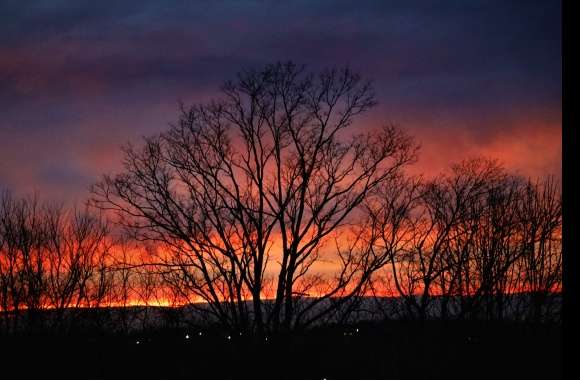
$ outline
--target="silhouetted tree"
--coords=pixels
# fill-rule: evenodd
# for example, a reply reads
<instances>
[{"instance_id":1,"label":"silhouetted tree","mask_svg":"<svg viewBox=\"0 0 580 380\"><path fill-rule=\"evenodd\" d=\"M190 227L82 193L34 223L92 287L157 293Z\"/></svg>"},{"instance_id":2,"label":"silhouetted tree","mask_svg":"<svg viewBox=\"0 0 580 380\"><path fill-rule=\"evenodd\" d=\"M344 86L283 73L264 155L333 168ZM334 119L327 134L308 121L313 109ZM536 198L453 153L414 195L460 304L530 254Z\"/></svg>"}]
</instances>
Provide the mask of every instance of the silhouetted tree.
<instances>
[{"instance_id":1,"label":"silhouetted tree","mask_svg":"<svg viewBox=\"0 0 580 380\"><path fill-rule=\"evenodd\" d=\"M457 318L476 317L503 319L507 309L514 313L514 294L537 289L532 298L542 305L560 284L561 262L561 246L559 240L561 221L561 208L553 182L532 185L509 173L494 160L478 158L464 161L452 167L450 172L428 181L409 182L406 188L398 188L398 199L406 200L393 208L394 197L379 198L373 209L369 209L374 239L368 242L375 248L390 252L386 287L395 289L405 302L408 315L424 319L430 316L429 310L446 320L452 312ZM429 308L434 295L438 296L438 307ZM399 210L402 219L392 218L393 210ZM536 311L545 306L535 306ZM529 284L527 278L536 285Z\"/></svg>"},{"instance_id":2,"label":"silhouetted tree","mask_svg":"<svg viewBox=\"0 0 580 380\"><path fill-rule=\"evenodd\" d=\"M5 298L2 302L4 311L8 312L11 317L6 319L12 321L11 329L17 329L22 316L22 310L26 310L28 326L37 327L40 317L38 312L42 305L44 268L43 263L43 247L45 240L45 227L41 207L36 198L14 199L9 192L4 192L0 201L0 232L3 244L0 259L0 271L2 275L2 293Z\"/></svg>"},{"instance_id":3,"label":"silhouetted tree","mask_svg":"<svg viewBox=\"0 0 580 380\"><path fill-rule=\"evenodd\" d=\"M386 276L382 278L375 276L378 281L382 281L382 288L394 291L394 295L402 297L407 309L407 316L412 316L425 310L428 302L428 297L422 298L424 305L420 303L416 296L421 289L421 283L429 283L433 281L428 274L420 273L421 269L433 271L425 266L420 267L423 251L417 251L413 248L418 245L419 229L425 227L420 224L425 222L424 210L420 211L422 191L424 193L424 186L421 179L401 177L388 188L383 188L374 196L369 198L366 204L370 222L368 228L370 232L367 243L375 256L384 258L388 264L385 268ZM423 239L429 237L428 229ZM429 285L424 290L429 293Z\"/></svg>"},{"instance_id":4,"label":"silhouetted tree","mask_svg":"<svg viewBox=\"0 0 580 380\"><path fill-rule=\"evenodd\" d=\"M102 260L108 253L110 246L107 226L104 221L86 211L67 211L63 208L38 201L36 197L15 199L9 192L4 192L0 201L0 304L5 315L4 321L6 330L16 330L23 315L27 315L28 328L36 328L47 322L59 328L71 327L72 311L81 307L89 306L94 295L90 287L94 276L98 277L99 265L106 265ZM50 313L40 313L45 310L50 310ZM49 315L55 318L47 320Z\"/></svg>"},{"instance_id":5,"label":"silhouetted tree","mask_svg":"<svg viewBox=\"0 0 580 380\"><path fill-rule=\"evenodd\" d=\"M547 317L555 317L559 311L553 297L562 291L562 245L561 241L562 221L562 205L559 190L553 179L547 178L546 180L534 182L528 181L523 189L523 194L520 208L518 210L523 226L521 234L522 244L522 252L521 259L517 262L516 272L521 278L520 288L530 293L531 304L526 305L530 319L537 322Z\"/></svg>"},{"instance_id":6,"label":"silhouetted tree","mask_svg":"<svg viewBox=\"0 0 580 380\"><path fill-rule=\"evenodd\" d=\"M88 306L90 302L90 293L89 286L91 277L95 276L99 255L106 254L110 249L107 226L99 219L85 211L81 212L74 210L67 212L61 207L46 208L44 216L46 229L46 239L43 249L43 260L44 271L43 286L46 293L46 306L54 310L56 314L58 327L62 328L66 310Z\"/></svg>"},{"instance_id":7,"label":"silhouetted tree","mask_svg":"<svg viewBox=\"0 0 580 380\"><path fill-rule=\"evenodd\" d=\"M381 260L357 249L339 252L334 278L324 278L324 286L317 286L317 293L309 292L318 281L311 267L320 262L322 248L333 233L356 221L356 210L373 190L397 177L403 167L414 159L415 147L410 138L392 126L364 134L348 132L355 118L375 104L371 86L349 70L327 70L317 75L306 74L302 68L289 63L270 65L259 71L249 70L240 73L236 82L227 82L222 89L223 99L206 105L197 105L183 111L180 122L164 134L146 139L144 148L137 149L130 146L125 149L125 172L115 177L107 177L93 188L93 205L117 212L119 222L140 239L159 243L158 267L171 268L171 282L196 297L208 302L211 311L224 325L263 330L265 325L274 329L307 326L335 311L346 300L359 293ZM268 276L274 276L274 300L271 308L265 310L262 295ZM276 259L277 265L267 264Z\"/></svg>"}]
</instances>

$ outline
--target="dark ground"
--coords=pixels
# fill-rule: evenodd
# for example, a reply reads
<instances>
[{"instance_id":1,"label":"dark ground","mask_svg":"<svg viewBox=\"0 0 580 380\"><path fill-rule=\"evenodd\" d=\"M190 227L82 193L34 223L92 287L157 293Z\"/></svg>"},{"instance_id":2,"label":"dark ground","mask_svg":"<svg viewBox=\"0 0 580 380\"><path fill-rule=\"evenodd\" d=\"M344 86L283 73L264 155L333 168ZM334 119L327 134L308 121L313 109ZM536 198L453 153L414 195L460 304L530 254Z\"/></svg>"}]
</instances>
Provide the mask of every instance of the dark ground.
<instances>
[{"instance_id":1,"label":"dark ground","mask_svg":"<svg viewBox=\"0 0 580 380\"><path fill-rule=\"evenodd\" d=\"M561 326L482 322L428 322L422 325L417 322L362 323L356 326L321 328L290 336L269 336L268 340L215 330L174 330L154 331L128 336L99 336L87 333L66 337L44 335L0 337L1 378L151 379L416 379L557 379L562 377L562 349ZM13 376L2 376L11 372Z\"/></svg>"}]
</instances>

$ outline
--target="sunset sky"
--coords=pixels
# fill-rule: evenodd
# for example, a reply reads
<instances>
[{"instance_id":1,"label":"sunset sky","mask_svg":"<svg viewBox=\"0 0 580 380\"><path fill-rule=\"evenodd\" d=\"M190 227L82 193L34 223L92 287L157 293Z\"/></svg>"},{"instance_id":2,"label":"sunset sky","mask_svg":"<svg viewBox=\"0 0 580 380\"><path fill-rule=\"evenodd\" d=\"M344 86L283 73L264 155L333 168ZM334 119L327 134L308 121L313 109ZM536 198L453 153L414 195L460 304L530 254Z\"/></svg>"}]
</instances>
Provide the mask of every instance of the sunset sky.
<instances>
[{"instance_id":1,"label":"sunset sky","mask_svg":"<svg viewBox=\"0 0 580 380\"><path fill-rule=\"evenodd\" d=\"M280 1L54 1L4 1L0 5L0 186L21 193L36 191L46 198L81 202L87 195L87 188L105 173L113 173L120 168L122 143L165 130L177 117L179 100L190 103L215 97L222 82L244 67L259 67L276 60L292 60L313 70L347 64L374 83L379 103L356 127L361 129L374 124L394 123L415 136L423 147L415 170L432 174L460 159L481 154L500 158L508 168L527 176L561 175L561 7L557 1Z\"/></svg>"}]
</instances>

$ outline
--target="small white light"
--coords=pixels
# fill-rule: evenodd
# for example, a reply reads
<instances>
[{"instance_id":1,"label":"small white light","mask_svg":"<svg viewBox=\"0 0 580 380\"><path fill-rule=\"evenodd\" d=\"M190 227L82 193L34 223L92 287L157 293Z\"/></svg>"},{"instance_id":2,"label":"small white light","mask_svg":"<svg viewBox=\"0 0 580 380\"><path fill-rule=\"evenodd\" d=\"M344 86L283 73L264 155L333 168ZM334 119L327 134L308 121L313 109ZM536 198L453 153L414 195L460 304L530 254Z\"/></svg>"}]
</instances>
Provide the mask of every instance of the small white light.
<instances>
[{"instance_id":1,"label":"small white light","mask_svg":"<svg viewBox=\"0 0 580 380\"><path fill-rule=\"evenodd\" d=\"M201 336L202 334L202 332L199 332L198 335Z\"/></svg>"},{"instance_id":2,"label":"small white light","mask_svg":"<svg viewBox=\"0 0 580 380\"><path fill-rule=\"evenodd\" d=\"M190 337L187 333L185 336L185 339L189 339Z\"/></svg>"},{"instance_id":3,"label":"small white light","mask_svg":"<svg viewBox=\"0 0 580 380\"><path fill-rule=\"evenodd\" d=\"M242 336L242 332L240 332L239 335Z\"/></svg>"},{"instance_id":4,"label":"small white light","mask_svg":"<svg viewBox=\"0 0 580 380\"><path fill-rule=\"evenodd\" d=\"M228 335L227 338L229 340L231 340L231 336Z\"/></svg>"},{"instance_id":5,"label":"small white light","mask_svg":"<svg viewBox=\"0 0 580 380\"><path fill-rule=\"evenodd\" d=\"M358 327L356 330L357 334L359 331Z\"/></svg>"},{"instance_id":6,"label":"small white light","mask_svg":"<svg viewBox=\"0 0 580 380\"><path fill-rule=\"evenodd\" d=\"M140 344L140 340L139 342L137 339L136 344Z\"/></svg>"},{"instance_id":7,"label":"small white light","mask_svg":"<svg viewBox=\"0 0 580 380\"><path fill-rule=\"evenodd\" d=\"M268 337L265 337L265 341L268 341Z\"/></svg>"}]
</instances>

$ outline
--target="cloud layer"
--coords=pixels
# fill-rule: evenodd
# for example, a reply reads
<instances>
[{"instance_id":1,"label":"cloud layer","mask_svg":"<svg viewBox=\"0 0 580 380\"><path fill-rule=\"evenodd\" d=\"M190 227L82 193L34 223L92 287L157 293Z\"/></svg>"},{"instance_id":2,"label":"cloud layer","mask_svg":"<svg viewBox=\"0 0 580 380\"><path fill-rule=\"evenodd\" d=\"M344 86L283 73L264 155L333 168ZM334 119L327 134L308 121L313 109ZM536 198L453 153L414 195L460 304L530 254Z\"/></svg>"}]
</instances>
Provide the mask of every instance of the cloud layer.
<instances>
[{"instance_id":1,"label":"cloud layer","mask_svg":"<svg viewBox=\"0 0 580 380\"><path fill-rule=\"evenodd\" d=\"M178 101L200 101L214 96L221 83L242 68L288 59L309 65L313 70L326 66L348 64L368 78L373 79L380 104L364 120L361 129L370 123L392 122L406 129L422 143L423 149L416 171L436 172L455 160L480 153L500 158L509 167L525 175L561 174L561 6L555 1L416 1L396 3L376 1L299 1L277 2L251 1L163 1L42 1L35 2L5 1L0 4L0 109L0 185L19 191L37 191L50 197L83 200L87 187L104 173L118 170L120 162L119 146L128 141L138 141L139 137L164 130L176 118Z\"/></svg>"}]
</instances>

